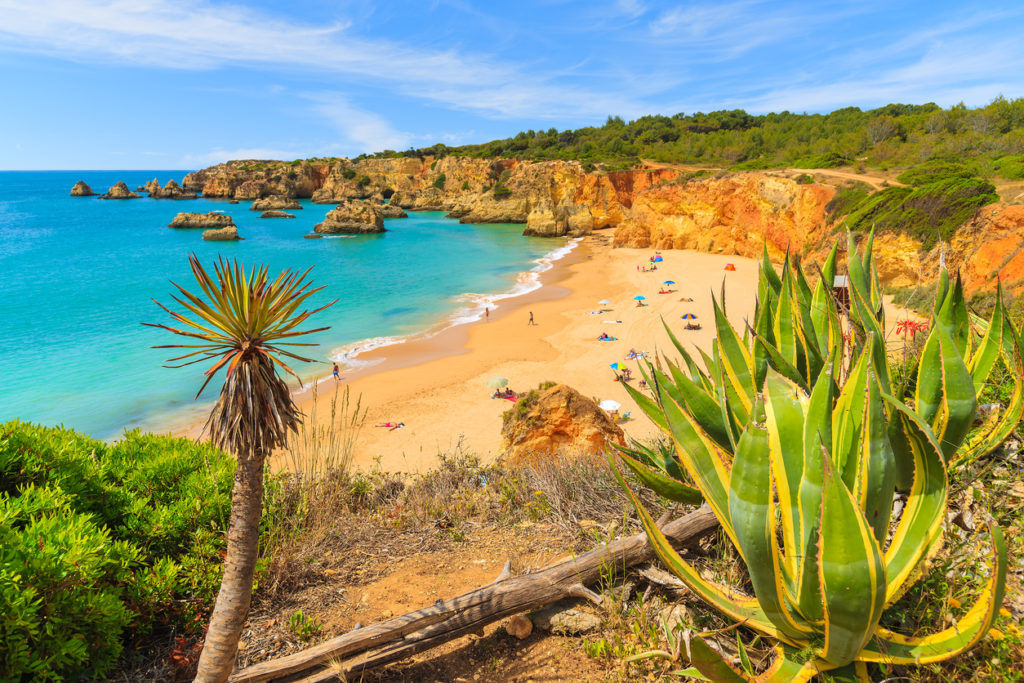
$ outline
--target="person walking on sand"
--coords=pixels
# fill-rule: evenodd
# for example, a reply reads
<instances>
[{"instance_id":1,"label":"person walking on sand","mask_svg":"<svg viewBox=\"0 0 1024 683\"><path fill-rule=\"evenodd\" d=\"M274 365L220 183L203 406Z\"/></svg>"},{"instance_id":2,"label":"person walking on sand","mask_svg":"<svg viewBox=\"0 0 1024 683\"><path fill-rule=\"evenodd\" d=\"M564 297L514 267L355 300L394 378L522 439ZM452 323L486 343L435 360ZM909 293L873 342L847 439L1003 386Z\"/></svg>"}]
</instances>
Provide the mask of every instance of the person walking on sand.
<instances>
[{"instance_id":1,"label":"person walking on sand","mask_svg":"<svg viewBox=\"0 0 1024 683\"><path fill-rule=\"evenodd\" d=\"M485 307L485 322L489 322L489 307Z\"/></svg>"},{"instance_id":2,"label":"person walking on sand","mask_svg":"<svg viewBox=\"0 0 1024 683\"><path fill-rule=\"evenodd\" d=\"M536 325L535 321L534 320L534 316L532 311L530 311L529 314L529 318L528 325Z\"/></svg>"},{"instance_id":3,"label":"person walking on sand","mask_svg":"<svg viewBox=\"0 0 1024 683\"><path fill-rule=\"evenodd\" d=\"M341 380L339 372L339 367L336 361L333 365L333 376L336 381L340 381Z\"/></svg>"}]
</instances>

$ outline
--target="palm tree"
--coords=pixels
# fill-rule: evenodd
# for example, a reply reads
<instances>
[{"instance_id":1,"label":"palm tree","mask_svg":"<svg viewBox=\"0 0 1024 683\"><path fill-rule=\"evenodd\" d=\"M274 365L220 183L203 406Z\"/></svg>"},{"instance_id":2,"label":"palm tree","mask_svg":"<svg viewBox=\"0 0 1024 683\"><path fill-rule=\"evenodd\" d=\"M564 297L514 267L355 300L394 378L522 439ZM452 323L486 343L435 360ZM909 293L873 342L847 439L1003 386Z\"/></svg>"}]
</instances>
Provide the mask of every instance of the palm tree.
<instances>
[{"instance_id":1,"label":"palm tree","mask_svg":"<svg viewBox=\"0 0 1024 683\"><path fill-rule=\"evenodd\" d=\"M297 330L309 317L333 304L335 300L317 309L297 312L302 303L321 289L304 280L309 272L284 271L271 283L265 266L246 272L238 262L218 258L214 279L205 271L194 254L188 260L205 299L172 282L182 295L171 297L193 315L177 313L158 303L184 330L160 324L143 323L194 339L197 343L153 347L189 349L187 354L170 359L168 367L181 367L205 361L214 361L205 373L206 379L196 395L197 399L221 367L227 369L224 383L204 429L215 445L237 457L223 577L198 666L197 682L225 682L233 668L239 638L247 615L258 548L258 532L263 496L265 458L275 449L283 446L289 432L295 432L302 419L286 384L277 372L277 367L299 379L282 358L312 361L282 348L315 345L284 340L330 328Z\"/></svg>"}]
</instances>

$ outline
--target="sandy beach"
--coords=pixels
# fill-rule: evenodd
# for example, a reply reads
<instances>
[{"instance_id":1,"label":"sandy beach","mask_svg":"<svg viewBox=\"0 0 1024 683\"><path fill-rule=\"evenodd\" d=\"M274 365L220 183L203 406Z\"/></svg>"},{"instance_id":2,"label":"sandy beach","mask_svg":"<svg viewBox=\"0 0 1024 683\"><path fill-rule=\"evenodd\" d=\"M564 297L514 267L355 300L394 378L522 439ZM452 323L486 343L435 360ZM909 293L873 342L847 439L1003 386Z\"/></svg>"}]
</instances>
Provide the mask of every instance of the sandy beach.
<instances>
[{"instance_id":1,"label":"sandy beach","mask_svg":"<svg viewBox=\"0 0 1024 683\"><path fill-rule=\"evenodd\" d=\"M753 314L758 262L743 258L686 251L665 251L656 271L642 272L655 252L649 249L612 249L603 236L589 237L542 276L541 289L501 303L487 321L457 326L431 336L414 337L404 343L362 353L360 361L381 361L375 366L345 374L344 382L320 381L316 418L323 425L333 389L347 386L367 409L366 422L355 447L354 465L365 469L377 463L386 471L422 472L436 465L438 453L450 453L458 446L489 461L500 455L502 414L513 406L509 400L492 399L486 382L494 376L507 377L513 390L526 391L545 381L563 382L598 400L611 399L622 404L622 412L631 411L633 419L621 424L628 437L644 440L657 432L649 420L638 411L609 366L613 362L625 363L638 376L637 361L625 361L631 349L653 353L665 350L676 356L660 320L664 318L685 343L707 347L713 335L711 292L719 292L724 277L730 319L737 325ZM694 313L704 329L686 332L682 314ZM314 408L309 390L299 395L300 406L307 414ZM374 425L403 422L404 428L392 430ZM613 341L597 341L602 332L617 338ZM647 297L640 308L633 298L639 295ZM736 271L723 270L731 262ZM531 311L536 324L528 324ZM668 279L677 284L663 286Z\"/></svg>"}]
</instances>

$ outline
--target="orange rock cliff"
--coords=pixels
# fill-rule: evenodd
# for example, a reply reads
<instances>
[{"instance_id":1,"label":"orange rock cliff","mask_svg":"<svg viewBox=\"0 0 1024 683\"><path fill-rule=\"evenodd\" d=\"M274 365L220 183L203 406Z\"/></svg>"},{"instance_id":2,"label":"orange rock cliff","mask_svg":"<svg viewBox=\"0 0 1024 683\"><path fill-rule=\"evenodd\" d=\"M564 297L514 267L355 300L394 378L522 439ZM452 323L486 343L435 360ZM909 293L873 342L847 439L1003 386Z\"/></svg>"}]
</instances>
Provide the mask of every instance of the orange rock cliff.
<instances>
[{"instance_id":1,"label":"orange rock cliff","mask_svg":"<svg viewBox=\"0 0 1024 683\"><path fill-rule=\"evenodd\" d=\"M843 226L832 221L826 208L836 189L829 184L800 184L782 172L743 172L702 176L664 167L607 172L586 171L578 161L529 162L448 156L439 159L411 157L313 162L233 161L188 174L181 184L185 191L201 191L204 196L250 200L275 195L310 198L315 202L337 204L349 199L390 198L391 203L410 210L441 210L465 223L509 222L526 224L525 234L545 236L583 235L595 230L612 229L614 246L696 250L757 257L766 243L772 258L781 258L787 249L810 262L820 261ZM983 208L954 234L950 242L925 251L918 240L904 234L878 234L875 251L882 280L892 286L910 286L935 278L941 253L947 264L962 271L968 290L993 288L998 278L1013 291L1024 292L1024 206L1000 203Z\"/></svg>"}]
</instances>

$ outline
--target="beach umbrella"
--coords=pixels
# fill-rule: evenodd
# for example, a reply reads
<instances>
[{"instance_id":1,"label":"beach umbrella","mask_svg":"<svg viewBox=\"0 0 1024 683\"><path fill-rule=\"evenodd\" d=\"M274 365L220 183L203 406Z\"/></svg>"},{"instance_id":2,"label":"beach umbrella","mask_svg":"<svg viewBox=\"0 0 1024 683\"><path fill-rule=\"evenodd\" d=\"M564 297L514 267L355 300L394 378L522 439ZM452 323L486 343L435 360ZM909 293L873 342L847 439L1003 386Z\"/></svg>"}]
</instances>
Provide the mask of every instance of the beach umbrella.
<instances>
[{"instance_id":1,"label":"beach umbrella","mask_svg":"<svg viewBox=\"0 0 1024 683\"><path fill-rule=\"evenodd\" d=\"M646 299L647 298L641 295L638 295L634 297L634 300L641 301Z\"/></svg>"},{"instance_id":2,"label":"beach umbrella","mask_svg":"<svg viewBox=\"0 0 1024 683\"><path fill-rule=\"evenodd\" d=\"M683 319L695 319L698 317L691 313L687 313L683 315L680 317Z\"/></svg>"},{"instance_id":3,"label":"beach umbrella","mask_svg":"<svg viewBox=\"0 0 1024 683\"><path fill-rule=\"evenodd\" d=\"M608 301L610 300L604 299L598 302L601 305L608 305L612 302Z\"/></svg>"},{"instance_id":4,"label":"beach umbrella","mask_svg":"<svg viewBox=\"0 0 1024 683\"><path fill-rule=\"evenodd\" d=\"M506 388L509 384L509 380L504 377L497 376L490 379L487 383L488 388L496 390L500 390Z\"/></svg>"},{"instance_id":5,"label":"beach umbrella","mask_svg":"<svg viewBox=\"0 0 1024 683\"><path fill-rule=\"evenodd\" d=\"M658 255L658 256L653 257L652 262L656 263L664 261L663 260L662 256Z\"/></svg>"},{"instance_id":6,"label":"beach umbrella","mask_svg":"<svg viewBox=\"0 0 1024 683\"><path fill-rule=\"evenodd\" d=\"M609 367L614 370L618 370L622 368L623 367L619 362L615 362L611 364L610 363Z\"/></svg>"},{"instance_id":7,"label":"beach umbrella","mask_svg":"<svg viewBox=\"0 0 1024 683\"><path fill-rule=\"evenodd\" d=\"M621 407L621 404L613 400L607 399L602 401L599 405L601 409L609 412L616 411Z\"/></svg>"},{"instance_id":8,"label":"beach umbrella","mask_svg":"<svg viewBox=\"0 0 1024 683\"><path fill-rule=\"evenodd\" d=\"M724 270L727 271L735 271L736 269L734 265L735 264L730 263L725 266Z\"/></svg>"},{"instance_id":9,"label":"beach umbrella","mask_svg":"<svg viewBox=\"0 0 1024 683\"><path fill-rule=\"evenodd\" d=\"M664 285L672 285L676 284L675 281L668 280L663 282Z\"/></svg>"}]
</instances>

